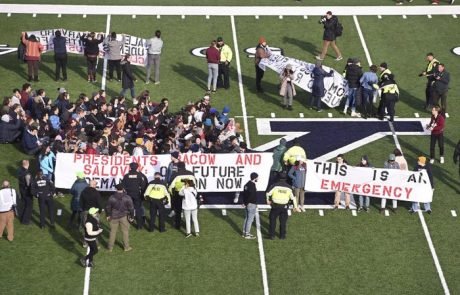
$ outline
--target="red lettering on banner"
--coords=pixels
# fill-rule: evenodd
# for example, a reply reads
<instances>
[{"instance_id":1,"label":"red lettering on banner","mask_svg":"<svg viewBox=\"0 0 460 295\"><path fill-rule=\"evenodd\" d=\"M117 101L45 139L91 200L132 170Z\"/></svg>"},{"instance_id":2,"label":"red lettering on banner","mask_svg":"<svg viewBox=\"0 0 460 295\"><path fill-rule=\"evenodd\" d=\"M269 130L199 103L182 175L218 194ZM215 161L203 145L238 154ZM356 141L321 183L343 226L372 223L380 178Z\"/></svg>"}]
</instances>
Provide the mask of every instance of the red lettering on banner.
<instances>
[{"instance_id":1,"label":"red lettering on banner","mask_svg":"<svg viewBox=\"0 0 460 295\"><path fill-rule=\"evenodd\" d=\"M408 200L410 197L410 195L413 189L411 188L406 187L405 190L407 198Z\"/></svg>"},{"instance_id":2,"label":"red lettering on banner","mask_svg":"<svg viewBox=\"0 0 460 295\"><path fill-rule=\"evenodd\" d=\"M74 163L81 159L82 155L80 154L76 154L75 152L73 161Z\"/></svg>"},{"instance_id":3,"label":"red lettering on banner","mask_svg":"<svg viewBox=\"0 0 460 295\"><path fill-rule=\"evenodd\" d=\"M261 155L257 154L239 154L237 157L235 164L238 165L260 165L261 161Z\"/></svg>"},{"instance_id":4,"label":"red lettering on banner","mask_svg":"<svg viewBox=\"0 0 460 295\"><path fill-rule=\"evenodd\" d=\"M379 195L377 196L381 195L380 188L382 187L379 185L374 185L372 188L372 194L375 195Z\"/></svg>"},{"instance_id":5,"label":"red lettering on banner","mask_svg":"<svg viewBox=\"0 0 460 295\"><path fill-rule=\"evenodd\" d=\"M383 195L386 196L384 195L391 196L392 194L392 187L390 186L383 186Z\"/></svg>"},{"instance_id":6,"label":"red lettering on banner","mask_svg":"<svg viewBox=\"0 0 460 295\"><path fill-rule=\"evenodd\" d=\"M107 165L109 161L109 156L103 155L105 156L100 157L100 161L102 165Z\"/></svg>"},{"instance_id":7,"label":"red lettering on banner","mask_svg":"<svg viewBox=\"0 0 460 295\"><path fill-rule=\"evenodd\" d=\"M330 186L332 190L338 191L342 190L340 188L341 186L341 182L336 182L332 180L331 179L331 184Z\"/></svg>"},{"instance_id":8,"label":"red lettering on banner","mask_svg":"<svg viewBox=\"0 0 460 295\"><path fill-rule=\"evenodd\" d=\"M89 175L92 174L91 165L84 165L84 171L83 171L85 175Z\"/></svg>"},{"instance_id":9,"label":"red lettering on banner","mask_svg":"<svg viewBox=\"0 0 460 295\"><path fill-rule=\"evenodd\" d=\"M353 184L351 192L354 193L359 193L359 191L360 185L358 184Z\"/></svg>"},{"instance_id":10,"label":"red lettering on banner","mask_svg":"<svg viewBox=\"0 0 460 295\"><path fill-rule=\"evenodd\" d=\"M149 159L150 165L155 166L159 163L158 162L157 156L150 156Z\"/></svg>"},{"instance_id":11,"label":"red lettering on banner","mask_svg":"<svg viewBox=\"0 0 460 295\"><path fill-rule=\"evenodd\" d=\"M180 158L182 158L180 160L184 162L187 165L213 165L215 162L215 154L201 154L193 153L191 154L182 154Z\"/></svg>"},{"instance_id":12,"label":"red lettering on banner","mask_svg":"<svg viewBox=\"0 0 460 295\"><path fill-rule=\"evenodd\" d=\"M393 192L395 197L398 198L402 197L401 196L402 187L401 189L401 187L398 187L394 188Z\"/></svg>"},{"instance_id":13,"label":"red lettering on banner","mask_svg":"<svg viewBox=\"0 0 460 295\"><path fill-rule=\"evenodd\" d=\"M342 183L342 188L341 190L346 192L350 192L349 189L350 183Z\"/></svg>"},{"instance_id":14,"label":"red lettering on banner","mask_svg":"<svg viewBox=\"0 0 460 295\"><path fill-rule=\"evenodd\" d=\"M328 189L327 183L328 185L329 180L323 179L321 181L321 189Z\"/></svg>"},{"instance_id":15,"label":"red lettering on banner","mask_svg":"<svg viewBox=\"0 0 460 295\"><path fill-rule=\"evenodd\" d=\"M371 189L369 188L372 187L368 184L364 184L362 188L363 193L366 194L370 193Z\"/></svg>"}]
</instances>

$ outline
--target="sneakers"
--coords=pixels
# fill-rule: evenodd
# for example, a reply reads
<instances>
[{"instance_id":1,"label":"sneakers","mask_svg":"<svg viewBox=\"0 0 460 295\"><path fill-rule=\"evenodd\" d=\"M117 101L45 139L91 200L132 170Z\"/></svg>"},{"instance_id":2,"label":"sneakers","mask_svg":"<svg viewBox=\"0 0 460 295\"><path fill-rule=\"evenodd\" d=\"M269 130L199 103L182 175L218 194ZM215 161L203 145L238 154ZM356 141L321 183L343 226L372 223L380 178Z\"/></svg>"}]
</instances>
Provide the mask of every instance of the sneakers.
<instances>
[{"instance_id":1,"label":"sneakers","mask_svg":"<svg viewBox=\"0 0 460 295\"><path fill-rule=\"evenodd\" d=\"M440 163L443 164L444 164L444 158L442 155L440 158Z\"/></svg>"},{"instance_id":2,"label":"sneakers","mask_svg":"<svg viewBox=\"0 0 460 295\"><path fill-rule=\"evenodd\" d=\"M427 214L431 214L432 212L432 210L427 210L425 211Z\"/></svg>"},{"instance_id":3,"label":"sneakers","mask_svg":"<svg viewBox=\"0 0 460 295\"><path fill-rule=\"evenodd\" d=\"M343 59L343 57L341 56L338 57L334 60L339 61Z\"/></svg>"},{"instance_id":4,"label":"sneakers","mask_svg":"<svg viewBox=\"0 0 460 295\"><path fill-rule=\"evenodd\" d=\"M434 164L435 160L434 159L430 159L430 164Z\"/></svg>"},{"instance_id":5,"label":"sneakers","mask_svg":"<svg viewBox=\"0 0 460 295\"><path fill-rule=\"evenodd\" d=\"M175 216L175 211L172 210L169 214L169 215L167 216L171 218Z\"/></svg>"},{"instance_id":6,"label":"sneakers","mask_svg":"<svg viewBox=\"0 0 460 295\"><path fill-rule=\"evenodd\" d=\"M413 214L417 212L411 208L408 212L411 214Z\"/></svg>"},{"instance_id":7,"label":"sneakers","mask_svg":"<svg viewBox=\"0 0 460 295\"><path fill-rule=\"evenodd\" d=\"M155 85L159 85L161 83L158 81L153 84Z\"/></svg>"},{"instance_id":8,"label":"sneakers","mask_svg":"<svg viewBox=\"0 0 460 295\"><path fill-rule=\"evenodd\" d=\"M236 203L234 204L238 203L240 194L239 192L235 192L235 197L234 195L233 203Z\"/></svg>"},{"instance_id":9,"label":"sneakers","mask_svg":"<svg viewBox=\"0 0 460 295\"><path fill-rule=\"evenodd\" d=\"M250 234L246 234L244 237L245 239L250 240L256 239L256 237L254 235Z\"/></svg>"},{"instance_id":10,"label":"sneakers","mask_svg":"<svg viewBox=\"0 0 460 295\"><path fill-rule=\"evenodd\" d=\"M364 210L363 207L360 207L356 210L359 212L363 211Z\"/></svg>"},{"instance_id":11,"label":"sneakers","mask_svg":"<svg viewBox=\"0 0 460 295\"><path fill-rule=\"evenodd\" d=\"M191 233L187 233L185 237L185 238L189 238L193 236L192 235Z\"/></svg>"},{"instance_id":12,"label":"sneakers","mask_svg":"<svg viewBox=\"0 0 460 295\"><path fill-rule=\"evenodd\" d=\"M315 56L316 59L321 61L325 59L323 58L322 58L319 56Z\"/></svg>"},{"instance_id":13,"label":"sneakers","mask_svg":"<svg viewBox=\"0 0 460 295\"><path fill-rule=\"evenodd\" d=\"M317 112L320 113L324 111L322 109L318 109Z\"/></svg>"},{"instance_id":14,"label":"sneakers","mask_svg":"<svg viewBox=\"0 0 460 295\"><path fill-rule=\"evenodd\" d=\"M403 4L402 0L401 2L396 2L396 5L403 5Z\"/></svg>"},{"instance_id":15,"label":"sneakers","mask_svg":"<svg viewBox=\"0 0 460 295\"><path fill-rule=\"evenodd\" d=\"M200 236L199 232L196 232L195 235L195 237L199 237Z\"/></svg>"},{"instance_id":16,"label":"sneakers","mask_svg":"<svg viewBox=\"0 0 460 295\"><path fill-rule=\"evenodd\" d=\"M369 212L369 207L364 207L364 211L367 212Z\"/></svg>"},{"instance_id":17,"label":"sneakers","mask_svg":"<svg viewBox=\"0 0 460 295\"><path fill-rule=\"evenodd\" d=\"M86 259L84 257L79 260L81 265L84 267L88 266L86 264Z\"/></svg>"},{"instance_id":18,"label":"sneakers","mask_svg":"<svg viewBox=\"0 0 460 295\"><path fill-rule=\"evenodd\" d=\"M293 110L292 106L290 105L288 105L287 108L287 110Z\"/></svg>"},{"instance_id":19,"label":"sneakers","mask_svg":"<svg viewBox=\"0 0 460 295\"><path fill-rule=\"evenodd\" d=\"M145 84L150 84L150 81L145 81Z\"/></svg>"},{"instance_id":20,"label":"sneakers","mask_svg":"<svg viewBox=\"0 0 460 295\"><path fill-rule=\"evenodd\" d=\"M450 3L451 5L454 4L455 0L450 0Z\"/></svg>"},{"instance_id":21,"label":"sneakers","mask_svg":"<svg viewBox=\"0 0 460 295\"><path fill-rule=\"evenodd\" d=\"M347 110L348 108L346 105L343 111L343 114L347 115L345 114L347 114Z\"/></svg>"},{"instance_id":22,"label":"sneakers","mask_svg":"<svg viewBox=\"0 0 460 295\"><path fill-rule=\"evenodd\" d=\"M134 249L132 247L128 247L124 249L124 252L128 252Z\"/></svg>"}]
</instances>

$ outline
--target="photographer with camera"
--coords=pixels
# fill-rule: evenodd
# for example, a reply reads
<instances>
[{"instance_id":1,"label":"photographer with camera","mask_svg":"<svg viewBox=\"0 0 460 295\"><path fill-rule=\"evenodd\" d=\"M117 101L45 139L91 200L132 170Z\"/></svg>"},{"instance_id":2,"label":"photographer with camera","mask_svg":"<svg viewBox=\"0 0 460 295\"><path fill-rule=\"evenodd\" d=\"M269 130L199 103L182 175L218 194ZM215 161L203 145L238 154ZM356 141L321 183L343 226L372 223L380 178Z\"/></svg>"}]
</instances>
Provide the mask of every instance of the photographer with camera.
<instances>
[{"instance_id":1,"label":"photographer with camera","mask_svg":"<svg viewBox=\"0 0 460 295\"><path fill-rule=\"evenodd\" d=\"M149 231L152 232L154 231L154 226L157 213L158 211L159 221L159 232L166 232L165 226L165 222L166 212L165 205L170 204L170 195L167 189L166 185L161 179L161 175L159 172L155 172L154 176L154 180L150 182L144 194L145 199L149 202L150 206L150 214Z\"/></svg>"},{"instance_id":2,"label":"photographer with camera","mask_svg":"<svg viewBox=\"0 0 460 295\"><path fill-rule=\"evenodd\" d=\"M440 63L437 68L437 69L434 73L434 78L432 96L434 106L440 105L441 109L441 113L445 114L447 111L447 95L449 87L450 78L450 74L445 69L445 64Z\"/></svg>"},{"instance_id":3,"label":"photographer with camera","mask_svg":"<svg viewBox=\"0 0 460 295\"><path fill-rule=\"evenodd\" d=\"M440 62L434 57L433 53L429 52L426 56L426 61L427 59L428 63L425 70L419 74L419 77L425 77L427 78L427 82L425 91L426 101L425 105L425 109L429 110L433 105L432 97L433 85L435 79L434 75Z\"/></svg>"},{"instance_id":4,"label":"photographer with camera","mask_svg":"<svg viewBox=\"0 0 460 295\"><path fill-rule=\"evenodd\" d=\"M3 232L6 226L7 232L7 241L12 242L14 238L14 219L16 210L17 202L17 195L15 190L11 186L9 180L4 180L2 185L2 189L0 191L0 239L3 235Z\"/></svg>"},{"instance_id":5,"label":"photographer with camera","mask_svg":"<svg viewBox=\"0 0 460 295\"><path fill-rule=\"evenodd\" d=\"M328 50L331 45L337 56L338 57L334 60L339 61L343 59L342 55L339 49L336 44L336 37L341 36L343 27L340 24L337 16L333 15L331 11L328 11L325 16L322 16L319 23L324 25L323 42L321 54L315 58L319 60L324 60Z\"/></svg>"},{"instance_id":6,"label":"photographer with camera","mask_svg":"<svg viewBox=\"0 0 460 295\"><path fill-rule=\"evenodd\" d=\"M296 92L294 84L292 83L294 79L294 72L291 65L289 64L288 64L280 76L281 85L279 94L283 97L283 104L285 109L292 110L292 104L293 98L296 94Z\"/></svg>"}]
</instances>

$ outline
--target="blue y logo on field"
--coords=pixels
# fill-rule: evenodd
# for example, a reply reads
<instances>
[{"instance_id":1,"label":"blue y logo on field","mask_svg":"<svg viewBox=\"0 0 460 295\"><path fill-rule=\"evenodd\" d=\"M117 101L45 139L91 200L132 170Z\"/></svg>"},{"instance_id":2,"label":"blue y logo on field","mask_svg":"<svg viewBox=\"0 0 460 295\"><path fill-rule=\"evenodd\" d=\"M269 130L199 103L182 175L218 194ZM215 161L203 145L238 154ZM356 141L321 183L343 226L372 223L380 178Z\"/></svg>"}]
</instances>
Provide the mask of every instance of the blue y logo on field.
<instances>
[{"instance_id":1,"label":"blue y logo on field","mask_svg":"<svg viewBox=\"0 0 460 295\"><path fill-rule=\"evenodd\" d=\"M14 52L18 51L17 50L17 48L11 47L10 48L8 44L0 44L0 55L4 55Z\"/></svg>"},{"instance_id":2,"label":"blue y logo on field","mask_svg":"<svg viewBox=\"0 0 460 295\"><path fill-rule=\"evenodd\" d=\"M387 121L382 121L375 119L364 120L362 119L303 119L275 118L271 119L265 118L257 118L257 123L258 135L282 135L288 142L298 137L302 146L306 148L309 159L327 160L333 158L338 154L345 153L384 137L393 134ZM425 130L424 126L429 122L429 118L421 118L419 119L399 119L393 123L394 128L396 135L428 135L430 132ZM278 139L258 147L254 150L265 151L270 151L280 143Z\"/></svg>"}]
</instances>

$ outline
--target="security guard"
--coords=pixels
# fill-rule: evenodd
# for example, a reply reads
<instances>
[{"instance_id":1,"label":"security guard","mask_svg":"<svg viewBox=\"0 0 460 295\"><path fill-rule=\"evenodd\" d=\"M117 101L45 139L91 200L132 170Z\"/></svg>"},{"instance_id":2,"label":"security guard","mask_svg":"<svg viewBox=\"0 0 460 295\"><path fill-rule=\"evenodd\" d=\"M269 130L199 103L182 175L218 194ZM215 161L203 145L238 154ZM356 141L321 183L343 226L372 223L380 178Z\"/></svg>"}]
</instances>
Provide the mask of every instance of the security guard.
<instances>
[{"instance_id":1,"label":"security guard","mask_svg":"<svg viewBox=\"0 0 460 295\"><path fill-rule=\"evenodd\" d=\"M433 53L429 52L426 56L426 61L428 61L426 68L423 72L419 74L419 77L425 76L427 79L426 90L425 88L426 102L425 107L427 110L431 110L431 106L433 106L432 93L432 87L435 80L435 79L434 75L440 62L434 57Z\"/></svg>"},{"instance_id":2,"label":"security guard","mask_svg":"<svg viewBox=\"0 0 460 295\"><path fill-rule=\"evenodd\" d=\"M291 166L295 165L295 162L301 159L305 161L307 160L307 156L305 150L300 146L300 142L299 138L295 138L293 142L293 146L288 149L284 154L283 156L283 160L286 166L291 164Z\"/></svg>"},{"instance_id":3,"label":"security guard","mask_svg":"<svg viewBox=\"0 0 460 295\"><path fill-rule=\"evenodd\" d=\"M127 194L132 198L135 212L136 226L138 230L143 228L144 224L144 208L142 202L142 195L146 188L148 183L148 181L145 175L137 170L139 166L137 163L133 162L134 163L130 163L130 171L124 176L122 180L122 184Z\"/></svg>"},{"instance_id":4,"label":"security guard","mask_svg":"<svg viewBox=\"0 0 460 295\"><path fill-rule=\"evenodd\" d=\"M166 231L165 228L165 222L166 212L165 207L170 201L170 195L167 189L166 185L161 179L161 174L157 171L154 176L154 180L150 182L144 194L145 198L150 204L150 214L149 231L152 232L154 231L154 225L156 217L158 210L159 220L159 231L162 232Z\"/></svg>"},{"instance_id":5,"label":"security guard","mask_svg":"<svg viewBox=\"0 0 460 295\"><path fill-rule=\"evenodd\" d=\"M18 171L17 175L19 187L19 191L23 202L23 208L20 215L20 219L21 223L25 225L29 225L30 223L33 207L33 197L31 193L31 187L33 179L32 180L32 175L29 169L30 164L28 160L22 160L22 164Z\"/></svg>"},{"instance_id":6,"label":"security guard","mask_svg":"<svg viewBox=\"0 0 460 295\"><path fill-rule=\"evenodd\" d=\"M55 207L53 197L55 194L55 188L53 182L45 177L41 171L39 171L36 176L31 188L32 195L38 198L39 203L40 221L40 228L45 228L45 209L47 206L49 217L51 227L55 227L54 220L54 213Z\"/></svg>"},{"instance_id":7,"label":"security guard","mask_svg":"<svg viewBox=\"0 0 460 295\"><path fill-rule=\"evenodd\" d=\"M196 180L194 176L193 172L186 170L184 161L177 163L178 171L172 175L171 180L168 187L169 191L172 195L171 206L175 213L175 217L174 227L179 230L181 225L182 201L182 196L178 195L183 186L186 179L192 180L196 184Z\"/></svg>"},{"instance_id":8,"label":"security guard","mask_svg":"<svg viewBox=\"0 0 460 295\"><path fill-rule=\"evenodd\" d=\"M395 112L395 104L399 99L399 90L397 85L392 75L391 74L389 75L384 75L382 78L381 86L382 92L382 99L385 103L385 107L381 109L383 110L386 108L388 113L390 117L389 121L393 123ZM379 114L381 121L383 118L384 114L383 112Z\"/></svg>"},{"instance_id":9,"label":"security guard","mask_svg":"<svg viewBox=\"0 0 460 295\"><path fill-rule=\"evenodd\" d=\"M290 199L293 203L295 208L297 208L297 203L296 199L293 194L291 187L286 181L287 176L285 172L279 173L279 181L273 185L266 194L268 204L271 205L271 210L269 216L269 239L273 240L275 237L276 220L279 216L280 222L280 239L286 239L286 227L288 216L288 210ZM294 209L294 211L298 212L298 209Z\"/></svg>"},{"instance_id":10,"label":"security guard","mask_svg":"<svg viewBox=\"0 0 460 295\"><path fill-rule=\"evenodd\" d=\"M224 41L222 37L218 37L217 40L217 48L219 49L220 55L220 60L218 68L218 74L217 87L219 88L223 88L227 89L230 87L229 76L229 71L230 63L232 59L233 55L232 49L228 45L224 43Z\"/></svg>"},{"instance_id":11,"label":"security guard","mask_svg":"<svg viewBox=\"0 0 460 295\"><path fill-rule=\"evenodd\" d=\"M384 76L391 77L393 78L394 77L388 66L386 62L384 62L380 64L380 69L379 82L378 87L380 88L382 87L383 79ZM382 95L380 95L380 99L378 107L378 115L380 120L383 120L383 118L385 114L385 106L386 104Z\"/></svg>"}]
</instances>

